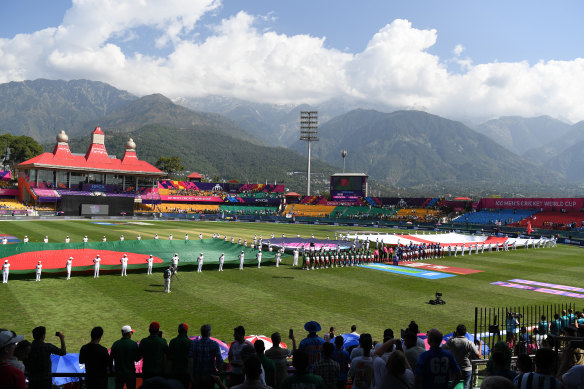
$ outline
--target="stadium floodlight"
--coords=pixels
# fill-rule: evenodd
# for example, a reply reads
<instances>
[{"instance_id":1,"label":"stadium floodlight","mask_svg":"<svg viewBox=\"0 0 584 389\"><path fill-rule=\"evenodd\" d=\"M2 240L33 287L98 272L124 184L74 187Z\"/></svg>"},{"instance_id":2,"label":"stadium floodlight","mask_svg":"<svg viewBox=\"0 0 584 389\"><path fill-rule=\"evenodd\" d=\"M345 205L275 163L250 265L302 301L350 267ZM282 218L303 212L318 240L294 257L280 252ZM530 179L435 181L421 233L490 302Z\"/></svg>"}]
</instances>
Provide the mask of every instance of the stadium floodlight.
<instances>
[{"instance_id":1,"label":"stadium floodlight","mask_svg":"<svg viewBox=\"0 0 584 389\"><path fill-rule=\"evenodd\" d=\"M319 140L318 135L318 111L301 111L300 118L300 140L308 142L308 153L307 176L307 196L310 196L310 181L311 167L310 163L311 157L311 142Z\"/></svg>"},{"instance_id":2,"label":"stadium floodlight","mask_svg":"<svg viewBox=\"0 0 584 389\"><path fill-rule=\"evenodd\" d=\"M345 148L343 151L342 149L341 155L343 159L343 173L345 173L345 159L347 155L347 151Z\"/></svg>"}]
</instances>

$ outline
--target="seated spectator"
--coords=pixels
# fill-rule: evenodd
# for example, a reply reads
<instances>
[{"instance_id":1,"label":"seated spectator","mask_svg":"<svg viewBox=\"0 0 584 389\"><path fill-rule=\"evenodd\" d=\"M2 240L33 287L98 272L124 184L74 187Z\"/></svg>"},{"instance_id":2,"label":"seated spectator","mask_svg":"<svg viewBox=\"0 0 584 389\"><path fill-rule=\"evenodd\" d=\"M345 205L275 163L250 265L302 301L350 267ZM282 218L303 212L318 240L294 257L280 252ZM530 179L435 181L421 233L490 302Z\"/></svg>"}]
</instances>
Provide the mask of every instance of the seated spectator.
<instances>
[{"instance_id":1,"label":"seated spectator","mask_svg":"<svg viewBox=\"0 0 584 389\"><path fill-rule=\"evenodd\" d=\"M412 388L415 380L414 375L407 361L404 353L400 350L396 350L390 353L386 362L381 358L375 358L374 363L374 367L375 389L398 388Z\"/></svg>"},{"instance_id":2,"label":"seated spectator","mask_svg":"<svg viewBox=\"0 0 584 389\"><path fill-rule=\"evenodd\" d=\"M61 347L59 348L50 343L45 343L46 329L43 325L32 329L33 339L29 356L25 364L28 372L29 388L33 389L38 388L51 388L52 384L51 375L52 369L51 354L62 356L66 354L65 336L61 331L56 333L60 340Z\"/></svg>"},{"instance_id":3,"label":"seated spectator","mask_svg":"<svg viewBox=\"0 0 584 389\"><path fill-rule=\"evenodd\" d=\"M237 389L271 389L271 387L267 385L261 380L262 366L260 359L257 355L251 355L246 357L243 366L243 371L245 375L244 383L231 387Z\"/></svg>"},{"instance_id":4,"label":"seated spectator","mask_svg":"<svg viewBox=\"0 0 584 389\"><path fill-rule=\"evenodd\" d=\"M577 365L584 365L584 348L581 342L570 341L563 351L561 356L560 365L558 371L558 377L560 377L574 366Z\"/></svg>"},{"instance_id":5,"label":"seated spectator","mask_svg":"<svg viewBox=\"0 0 584 389\"><path fill-rule=\"evenodd\" d=\"M310 388L311 389L327 389L324 381L321 377L308 372L309 362L308 354L304 351L299 349L293 352L293 364L295 371L293 375L286 378L282 383L282 389Z\"/></svg>"},{"instance_id":6,"label":"seated spectator","mask_svg":"<svg viewBox=\"0 0 584 389\"><path fill-rule=\"evenodd\" d=\"M0 333L0 387L5 388L26 389L26 382L24 372L10 364L9 361L14 356L14 352L17 343L23 340L23 336L18 336L13 331L3 330Z\"/></svg>"},{"instance_id":7,"label":"seated spectator","mask_svg":"<svg viewBox=\"0 0 584 389\"><path fill-rule=\"evenodd\" d=\"M535 372L526 373L517 377L515 383L519 388L524 389L550 388L554 387L558 388L562 388L562 383L558 379L554 377L555 372L556 360L555 352L550 349L541 349L536 351L535 360Z\"/></svg>"},{"instance_id":8,"label":"seated spectator","mask_svg":"<svg viewBox=\"0 0 584 389\"><path fill-rule=\"evenodd\" d=\"M329 342L325 342L323 345L323 357L320 361L316 362L313 366L313 373L323 378L327 389L336 389L337 382L340 370L339 363L332 359L331 358L335 348L333 344Z\"/></svg>"}]
</instances>

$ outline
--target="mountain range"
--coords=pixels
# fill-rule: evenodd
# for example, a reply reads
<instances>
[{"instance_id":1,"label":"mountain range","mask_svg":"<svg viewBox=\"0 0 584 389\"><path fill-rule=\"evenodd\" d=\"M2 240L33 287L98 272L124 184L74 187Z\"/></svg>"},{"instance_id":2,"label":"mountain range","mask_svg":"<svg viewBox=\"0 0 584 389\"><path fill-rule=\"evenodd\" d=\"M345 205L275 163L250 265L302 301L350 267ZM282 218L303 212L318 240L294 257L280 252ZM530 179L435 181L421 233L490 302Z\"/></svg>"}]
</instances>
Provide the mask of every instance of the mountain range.
<instances>
[{"instance_id":1,"label":"mountain range","mask_svg":"<svg viewBox=\"0 0 584 389\"><path fill-rule=\"evenodd\" d=\"M340 150L347 150L346 171L367 173L380 191L434 191L442 192L456 190L490 193L513 193L569 195L584 179L579 167L583 159L578 151L584 144L584 122L572 125L547 117L534 118L504 117L470 128L462 123L418 111L399 111L387 113L369 109L355 109L338 102L330 102L316 106L289 106L254 103L216 96L207 98L171 100L159 94L138 97L103 83L84 80L70 81L35 80L0 84L0 132L31 136L41 142L47 142L63 129L70 136L72 149L85 152L91 129L97 125L105 129L108 152L122 155L126 137L134 137L140 157L154 163L159 156L180 156L187 171L195 170L212 177L259 181L288 180L295 190L302 190L302 173L306 168L306 143L299 141L299 115L301 110L319 110L319 141L312 143L314 180L320 180L324 191L328 185L328 174L341 171L343 164Z\"/></svg>"}]
</instances>

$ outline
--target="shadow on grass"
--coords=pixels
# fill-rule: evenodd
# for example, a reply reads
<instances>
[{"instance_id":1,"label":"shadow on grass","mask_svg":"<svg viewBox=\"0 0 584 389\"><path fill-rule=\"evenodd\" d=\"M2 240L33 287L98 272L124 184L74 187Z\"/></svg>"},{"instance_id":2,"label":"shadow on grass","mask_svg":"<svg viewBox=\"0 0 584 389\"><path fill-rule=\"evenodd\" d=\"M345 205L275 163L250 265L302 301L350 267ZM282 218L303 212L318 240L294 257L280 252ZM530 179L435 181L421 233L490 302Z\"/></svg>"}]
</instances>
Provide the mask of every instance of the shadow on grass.
<instances>
[{"instance_id":1,"label":"shadow on grass","mask_svg":"<svg viewBox=\"0 0 584 389\"><path fill-rule=\"evenodd\" d=\"M288 276L274 276L271 278L278 279L293 279L296 277Z\"/></svg>"}]
</instances>

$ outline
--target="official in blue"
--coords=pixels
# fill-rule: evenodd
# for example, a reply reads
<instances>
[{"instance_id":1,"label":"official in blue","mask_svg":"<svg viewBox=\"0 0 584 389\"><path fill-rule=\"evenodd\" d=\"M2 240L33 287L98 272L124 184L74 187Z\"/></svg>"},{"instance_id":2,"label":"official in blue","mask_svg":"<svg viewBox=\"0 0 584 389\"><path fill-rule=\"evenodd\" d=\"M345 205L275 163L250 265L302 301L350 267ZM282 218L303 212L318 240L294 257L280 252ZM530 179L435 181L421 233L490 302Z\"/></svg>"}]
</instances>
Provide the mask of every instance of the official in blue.
<instances>
[{"instance_id":1,"label":"official in blue","mask_svg":"<svg viewBox=\"0 0 584 389\"><path fill-rule=\"evenodd\" d=\"M442 333L436 329L430 329L427 334L428 342L430 346L429 350L420 354L418 358L415 370L415 380L414 389L448 389L453 386L451 383L457 383L460 379L460 369L454 357L450 352L440 348L443 337Z\"/></svg>"},{"instance_id":2,"label":"official in blue","mask_svg":"<svg viewBox=\"0 0 584 389\"><path fill-rule=\"evenodd\" d=\"M319 361L322 357L322 350L324 342L324 339L318 336L317 332L321 331L321 327L319 323L315 321L311 321L304 324L304 329L309 333L306 338L301 341L299 345L299 349L304 351L308 355L308 359L309 363L308 371L311 373L313 364Z\"/></svg>"}]
</instances>

